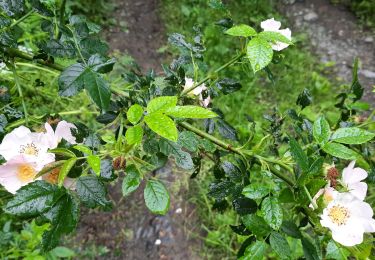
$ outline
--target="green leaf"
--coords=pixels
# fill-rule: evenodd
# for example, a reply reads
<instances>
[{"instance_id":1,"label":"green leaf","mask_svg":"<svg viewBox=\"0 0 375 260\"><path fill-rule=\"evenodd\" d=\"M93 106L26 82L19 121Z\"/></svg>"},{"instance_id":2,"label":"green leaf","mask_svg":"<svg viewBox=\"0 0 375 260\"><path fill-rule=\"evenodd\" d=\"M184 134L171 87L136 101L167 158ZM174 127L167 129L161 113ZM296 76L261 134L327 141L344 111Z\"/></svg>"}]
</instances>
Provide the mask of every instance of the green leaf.
<instances>
[{"instance_id":1,"label":"green leaf","mask_svg":"<svg viewBox=\"0 0 375 260\"><path fill-rule=\"evenodd\" d=\"M321 258L319 256L319 254L316 247L311 241L311 240L305 237L304 236L301 240L303 248L304 255L306 259L307 260L321 260Z\"/></svg>"},{"instance_id":2,"label":"green leaf","mask_svg":"<svg viewBox=\"0 0 375 260\"><path fill-rule=\"evenodd\" d=\"M125 171L126 173L126 175L123 180L122 186L122 190L123 196L127 196L131 193L135 191L139 186L142 180L141 176L135 165L131 165L127 166Z\"/></svg>"},{"instance_id":3,"label":"green leaf","mask_svg":"<svg viewBox=\"0 0 375 260\"><path fill-rule=\"evenodd\" d=\"M360 144L365 143L369 141L375 137L375 134L365 130L355 127L351 127L347 128L340 128L338 129L332 134L331 139L332 141L345 144Z\"/></svg>"},{"instance_id":4,"label":"green leaf","mask_svg":"<svg viewBox=\"0 0 375 260\"><path fill-rule=\"evenodd\" d=\"M243 259L250 260L263 260L265 256L266 251L268 246L264 241L259 241L259 240L257 241L246 248Z\"/></svg>"},{"instance_id":5,"label":"green leaf","mask_svg":"<svg viewBox=\"0 0 375 260\"><path fill-rule=\"evenodd\" d=\"M179 134L179 135L177 143L181 146L185 148L191 152L196 152L198 151L198 147L200 143L200 140L196 134L192 132L188 131L184 131Z\"/></svg>"},{"instance_id":6,"label":"green leaf","mask_svg":"<svg viewBox=\"0 0 375 260\"><path fill-rule=\"evenodd\" d=\"M92 155L93 154L92 150L88 147L84 145L79 144L74 146L73 147L73 148L84 153L88 155Z\"/></svg>"},{"instance_id":7,"label":"green leaf","mask_svg":"<svg viewBox=\"0 0 375 260\"><path fill-rule=\"evenodd\" d=\"M147 208L153 213L155 214L159 214L164 215L168 211L170 202L170 197L168 192L164 185L164 184L157 180L149 180L146 185L146 187L144 191L144 197Z\"/></svg>"},{"instance_id":8,"label":"green leaf","mask_svg":"<svg viewBox=\"0 0 375 260\"><path fill-rule=\"evenodd\" d=\"M341 144L335 143L326 143L322 148L325 152L335 157L336 157L347 160L354 160L358 158L359 156L356 152L345 146Z\"/></svg>"},{"instance_id":9,"label":"green leaf","mask_svg":"<svg viewBox=\"0 0 375 260\"><path fill-rule=\"evenodd\" d=\"M331 134L330 128L329 124L325 118L326 117L321 116L316 120L315 121L313 127L313 135L315 139L319 144L323 145L328 142L329 139Z\"/></svg>"},{"instance_id":10,"label":"green leaf","mask_svg":"<svg viewBox=\"0 0 375 260\"><path fill-rule=\"evenodd\" d=\"M275 197L268 197L263 200L261 207L261 209L263 216L264 220L268 223L270 227L276 230L278 230L280 227L282 223L283 217L283 213L277 198Z\"/></svg>"},{"instance_id":11,"label":"green leaf","mask_svg":"<svg viewBox=\"0 0 375 260\"><path fill-rule=\"evenodd\" d=\"M165 96L161 97L158 97L151 100L147 105L147 111L150 115L150 113L159 112L165 112L167 109L175 107L177 104L177 97L175 96Z\"/></svg>"},{"instance_id":12,"label":"green leaf","mask_svg":"<svg viewBox=\"0 0 375 260\"><path fill-rule=\"evenodd\" d=\"M288 44L292 44L292 41L290 40L286 37L280 33L279 32L267 31L263 31L259 33L258 36L259 37L267 41L270 41L274 43L276 42L280 42Z\"/></svg>"},{"instance_id":13,"label":"green leaf","mask_svg":"<svg viewBox=\"0 0 375 260\"><path fill-rule=\"evenodd\" d=\"M182 150L182 147L178 143L172 142L168 140L163 139L159 141L159 146L160 152L167 156L168 156L172 155L175 159L177 165L182 168L188 170L192 169L194 166L192 159L190 154Z\"/></svg>"},{"instance_id":14,"label":"green leaf","mask_svg":"<svg viewBox=\"0 0 375 260\"><path fill-rule=\"evenodd\" d=\"M103 79L101 75L90 70L85 73L84 78L84 86L87 91L92 99L100 109L105 110L108 108L110 101L111 96L111 92L108 84L106 80Z\"/></svg>"},{"instance_id":15,"label":"green leaf","mask_svg":"<svg viewBox=\"0 0 375 260\"><path fill-rule=\"evenodd\" d=\"M110 59L108 60L98 54L95 54L91 56L88 61L88 64L94 72L102 73L106 73L111 72L116 61L116 59Z\"/></svg>"},{"instance_id":16,"label":"green leaf","mask_svg":"<svg viewBox=\"0 0 375 260\"><path fill-rule=\"evenodd\" d=\"M80 199L86 206L90 208L94 208L98 206L102 206L105 207L109 205L110 205L110 203L106 198L106 190L104 184L94 175L88 175L86 176L82 176L77 179L76 188L77 193Z\"/></svg>"},{"instance_id":17,"label":"green leaf","mask_svg":"<svg viewBox=\"0 0 375 260\"><path fill-rule=\"evenodd\" d=\"M143 134L143 128L139 125L135 125L137 126L130 127L126 130L125 137L127 143L130 144L138 144L142 142Z\"/></svg>"},{"instance_id":18,"label":"green leaf","mask_svg":"<svg viewBox=\"0 0 375 260\"><path fill-rule=\"evenodd\" d=\"M250 214L242 217L242 221L246 228L259 238L260 237L264 237L268 235L271 231L270 227L267 224L264 219L254 214Z\"/></svg>"},{"instance_id":19,"label":"green leaf","mask_svg":"<svg viewBox=\"0 0 375 260\"><path fill-rule=\"evenodd\" d=\"M76 256L75 252L72 250L66 247L59 246L50 251L55 257L66 258L70 258Z\"/></svg>"},{"instance_id":20,"label":"green leaf","mask_svg":"<svg viewBox=\"0 0 375 260\"><path fill-rule=\"evenodd\" d=\"M98 177L100 174L100 163L101 165L100 157L97 155L91 155L87 157L87 161L89 165L96 174Z\"/></svg>"},{"instance_id":21,"label":"green leaf","mask_svg":"<svg viewBox=\"0 0 375 260\"><path fill-rule=\"evenodd\" d=\"M53 39L51 39L41 45L41 49L48 54L54 57L70 58L74 58L76 55L76 51L75 47L73 43L69 41L60 41Z\"/></svg>"},{"instance_id":22,"label":"green leaf","mask_svg":"<svg viewBox=\"0 0 375 260\"><path fill-rule=\"evenodd\" d=\"M293 237L298 239L302 237L302 235L299 229L296 224L292 221L283 221L282 225L281 226L281 230L289 236Z\"/></svg>"},{"instance_id":23,"label":"green leaf","mask_svg":"<svg viewBox=\"0 0 375 260\"><path fill-rule=\"evenodd\" d=\"M2 9L7 15L12 17L15 16L21 15L24 11L25 7L25 1L23 0L1 0L0 3L0 9Z\"/></svg>"},{"instance_id":24,"label":"green leaf","mask_svg":"<svg viewBox=\"0 0 375 260\"><path fill-rule=\"evenodd\" d=\"M47 182L38 180L24 186L18 190L16 194L7 204L4 208L4 211L11 214L18 215L24 217L31 217L36 216L46 211L50 208L61 193L58 187Z\"/></svg>"},{"instance_id":25,"label":"green leaf","mask_svg":"<svg viewBox=\"0 0 375 260\"><path fill-rule=\"evenodd\" d=\"M58 161L52 162L44 166L41 171L40 170L34 178L35 179L36 179L44 175L45 174L49 173L54 170L54 169L59 168L67 161L65 160L62 160Z\"/></svg>"},{"instance_id":26,"label":"green leaf","mask_svg":"<svg viewBox=\"0 0 375 260\"><path fill-rule=\"evenodd\" d=\"M210 110L199 106L194 106L188 105L190 106L177 106L170 108L165 111L165 114L178 118L212 118L217 117L217 114Z\"/></svg>"},{"instance_id":27,"label":"green leaf","mask_svg":"<svg viewBox=\"0 0 375 260\"><path fill-rule=\"evenodd\" d=\"M334 240L330 240L327 245L326 252L326 257L327 259L344 260L348 259L348 258L350 254L349 250L348 250L345 248L338 245Z\"/></svg>"},{"instance_id":28,"label":"green leaf","mask_svg":"<svg viewBox=\"0 0 375 260\"><path fill-rule=\"evenodd\" d=\"M309 168L309 164L307 155L306 155L299 144L294 138L290 137L289 145L290 147L290 151L294 160L296 162L303 172L308 172Z\"/></svg>"},{"instance_id":29,"label":"green leaf","mask_svg":"<svg viewBox=\"0 0 375 260\"><path fill-rule=\"evenodd\" d=\"M84 80L86 72L88 71L84 65L80 63L77 63L70 66L63 71L60 75L58 80L59 90L59 94L62 96L71 96L76 95L79 91L83 90L85 82Z\"/></svg>"},{"instance_id":30,"label":"green leaf","mask_svg":"<svg viewBox=\"0 0 375 260\"><path fill-rule=\"evenodd\" d=\"M287 241L284 236L277 232L272 232L270 238L270 243L271 247L276 254L282 259L290 259L291 252L290 247Z\"/></svg>"},{"instance_id":31,"label":"green leaf","mask_svg":"<svg viewBox=\"0 0 375 260\"><path fill-rule=\"evenodd\" d=\"M65 148L57 148L53 149L50 149L49 152L59 155L65 156L71 158L75 158L76 156L73 152Z\"/></svg>"},{"instance_id":32,"label":"green leaf","mask_svg":"<svg viewBox=\"0 0 375 260\"><path fill-rule=\"evenodd\" d=\"M150 129L161 136L165 138L173 141L176 142L178 137L178 132L175 124L174 121L167 116L161 113L154 113L144 116L144 120Z\"/></svg>"},{"instance_id":33,"label":"green leaf","mask_svg":"<svg viewBox=\"0 0 375 260\"><path fill-rule=\"evenodd\" d=\"M60 187L62 186L65 179L69 172L75 164L77 160L77 158L71 158L67 160L65 160L67 161L63 164L59 173L58 180L58 186Z\"/></svg>"},{"instance_id":34,"label":"green leaf","mask_svg":"<svg viewBox=\"0 0 375 260\"><path fill-rule=\"evenodd\" d=\"M298 96L296 103L297 105L301 106L301 109L303 109L308 106L312 103L312 98L311 94L309 90L305 88Z\"/></svg>"},{"instance_id":35,"label":"green leaf","mask_svg":"<svg viewBox=\"0 0 375 260\"><path fill-rule=\"evenodd\" d=\"M249 26L244 24L239 24L241 25L234 26L226 31L225 33L232 36L248 37L256 35L257 33L253 28Z\"/></svg>"},{"instance_id":36,"label":"green leaf","mask_svg":"<svg viewBox=\"0 0 375 260\"><path fill-rule=\"evenodd\" d=\"M220 201L224 200L224 199L235 191L235 183L232 182L228 180L224 180L222 181L218 181L214 182L209 185L209 190L208 195L214 198L218 201Z\"/></svg>"},{"instance_id":37,"label":"green leaf","mask_svg":"<svg viewBox=\"0 0 375 260\"><path fill-rule=\"evenodd\" d=\"M242 87L241 83L239 81L229 78L225 78L221 80L216 82L215 85L221 92L225 95L235 92L241 89Z\"/></svg>"},{"instance_id":38,"label":"green leaf","mask_svg":"<svg viewBox=\"0 0 375 260\"><path fill-rule=\"evenodd\" d=\"M219 166L222 168L225 173L225 175L231 179L231 181L236 182L241 182L243 176L239 168L235 165L230 162L226 161L225 161Z\"/></svg>"},{"instance_id":39,"label":"green leaf","mask_svg":"<svg viewBox=\"0 0 375 260\"><path fill-rule=\"evenodd\" d=\"M47 212L43 213L43 217L51 223L50 230L46 231L43 235L42 242L42 248L44 251L48 251L56 247L59 243L60 238L64 235L68 234L73 231L76 227L78 221L79 215L79 203L73 195L66 191L64 195L59 197L58 201Z\"/></svg>"},{"instance_id":40,"label":"green leaf","mask_svg":"<svg viewBox=\"0 0 375 260\"><path fill-rule=\"evenodd\" d=\"M261 38L257 37L256 37L249 41L249 42L247 46L247 56L250 61L254 73L266 67L272 60L273 55L273 51L271 45L265 40Z\"/></svg>"},{"instance_id":41,"label":"green leaf","mask_svg":"<svg viewBox=\"0 0 375 260\"><path fill-rule=\"evenodd\" d=\"M142 116L144 111L143 110L142 106L138 105L139 104L134 104L128 109L127 113L127 117L130 122L134 125L138 123Z\"/></svg>"},{"instance_id":42,"label":"green leaf","mask_svg":"<svg viewBox=\"0 0 375 260\"><path fill-rule=\"evenodd\" d=\"M267 195L270 191L269 188L260 185L255 183L253 183L243 188L242 193L245 197L252 199L260 199Z\"/></svg>"}]
</instances>

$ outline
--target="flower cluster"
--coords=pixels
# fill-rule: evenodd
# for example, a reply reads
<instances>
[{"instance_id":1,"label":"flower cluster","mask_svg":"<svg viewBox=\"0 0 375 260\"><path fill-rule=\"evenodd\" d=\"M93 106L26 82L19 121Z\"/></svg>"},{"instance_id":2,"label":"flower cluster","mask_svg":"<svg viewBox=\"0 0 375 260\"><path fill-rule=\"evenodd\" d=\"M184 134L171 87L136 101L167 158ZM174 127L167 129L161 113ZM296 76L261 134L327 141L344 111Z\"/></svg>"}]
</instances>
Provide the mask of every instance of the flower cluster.
<instances>
[{"instance_id":1,"label":"flower cluster","mask_svg":"<svg viewBox=\"0 0 375 260\"><path fill-rule=\"evenodd\" d=\"M55 155L49 152L49 149L53 149L57 147L60 141L63 139L72 144L76 143L75 137L71 134L71 129L76 128L74 125L65 121L62 121L57 124L55 131L50 124L45 123L45 132L39 133L33 132L28 128L24 126L21 126L15 129L4 137L2 142L0 145L0 153L6 161L6 163L0 166L0 184L7 190L12 193L14 193L23 186L34 181L37 174L45 165L55 161ZM46 180L55 183L58 176L58 170L42 177Z\"/></svg>"},{"instance_id":2,"label":"flower cluster","mask_svg":"<svg viewBox=\"0 0 375 260\"><path fill-rule=\"evenodd\" d=\"M209 104L211 100L211 98L208 94L208 96L204 98L202 93L207 90L207 88L204 83L194 89L188 93L188 95L195 96L199 96L199 101L202 106L207 107L208 107ZM184 90L187 90L194 86L194 82L193 79L185 77L185 81Z\"/></svg>"},{"instance_id":3,"label":"flower cluster","mask_svg":"<svg viewBox=\"0 0 375 260\"><path fill-rule=\"evenodd\" d=\"M375 232L375 221L373 218L373 211L370 205L364 201L367 191L367 184L361 181L367 178L367 171L358 167L354 167L355 163L353 160L343 171L341 179L338 182L342 191L335 190L337 183L335 178L339 177L334 166L327 170L327 175L328 185L314 196L313 202L309 207L317 209L316 204L319 197L323 194L323 203L325 206L322 213L320 222L322 226L330 229L332 233L332 238L339 243L345 246L353 246L363 242L363 234L366 232ZM332 187L334 183L335 188Z\"/></svg>"}]
</instances>

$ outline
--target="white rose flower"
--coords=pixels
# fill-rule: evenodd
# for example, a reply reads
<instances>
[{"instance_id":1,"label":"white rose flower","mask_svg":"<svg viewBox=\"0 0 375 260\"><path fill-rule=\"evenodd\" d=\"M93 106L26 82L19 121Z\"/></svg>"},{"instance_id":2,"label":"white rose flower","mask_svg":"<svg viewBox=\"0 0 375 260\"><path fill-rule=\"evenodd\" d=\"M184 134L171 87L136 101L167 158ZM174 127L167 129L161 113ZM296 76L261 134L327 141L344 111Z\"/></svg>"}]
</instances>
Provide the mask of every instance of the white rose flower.
<instances>
[{"instance_id":1,"label":"white rose flower","mask_svg":"<svg viewBox=\"0 0 375 260\"><path fill-rule=\"evenodd\" d=\"M206 90L207 90L207 88L204 83L194 89L188 93L188 95L195 96L199 96L199 100L201 105L205 107L207 107L209 104L211 100L210 96L208 96L205 98L203 98L202 92ZM184 90L190 89L190 88L194 86L194 82L192 78L185 77L185 83Z\"/></svg>"},{"instance_id":2,"label":"white rose flower","mask_svg":"<svg viewBox=\"0 0 375 260\"><path fill-rule=\"evenodd\" d=\"M283 29L280 30L281 24L282 23L273 19L275 18L272 18L261 22L261 28L265 31L277 32L281 34L287 38L287 39L291 40L291 31L289 28ZM280 51L288 47L290 45L285 43L280 42L276 42L276 43L272 45L272 49L276 51Z\"/></svg>"},{"instance_id":3,"label":"white rose flower","mask_svg":"<svg viewBox=\"0 0 375 260\"><path fill-rule=\"evenodd\" d=\"M49 145L44 133L33 133L26 127L20 126L5 136L0 146L0 154L8 161L15 157L15 156L22 155L28 158L29 161L37 162L38 167L42 168L46 164L54 161L55 157L53 153L48 153Z\"/></svg>"},{"instance_id":4,"label":"white rose flower","mask_svg":"<svg viewBox=\"0 0 375 260\"><path fill-rule=\"evenodd\" d=\"M41 170L40 166L35 162L28 157L23 155L19 155L14 157L5 164L0 166L0 184L9 192L14 194L19 189L23 186L29 183L34 181L34 178L37 174L39 170Z\"/></svg>"},{"instance_id":5,"label":"white rose flower","mask_svg":"<svg viewBox=\"0 0 375 260\"><path fill-rule=\"evenodd\" d=\"M50 124L46 123L45 122L46 135L50 148L56 148L59 142L63 139L64 139L71 144L76 144L76 138L72 135L71 131L72 129L76 129L76 127L74 124L66 122L67 121L60 121L57 125L55 130L54 131Z\"/></svg>"},{"instance_id":6,"label":"white rose flower","mask_svg":"<svg viewBox=\"0 0 375 260\"><path fill-rule=\"evenodd\" d=\"M366 232L375 232L375 221L373 218L373 211L369 204L358 199L350 193L346 192L347 193L338 193L335 198L328 205L323 211L320 222L322 226L329 228L332 232L332 238L339 243L345 246L353 246L363 242L363 234Z\"/></svg>"},{"instance_id":7,"label":"white rose flower","mask_svg":"<svg viewBox=\"0 0 375 260\"><path fill-rule=\"evenodd\" d=\"M360 200L364 200L365 197L367 192L367 184L364 182L360 182L363 180L369 175L367 173L364 169L360 168L354 168L355 162L356 161L353 161L343 170L342 175L342 184L347 187L348 191L354 196L358 198Z\"/></svg>"}]
</instances>

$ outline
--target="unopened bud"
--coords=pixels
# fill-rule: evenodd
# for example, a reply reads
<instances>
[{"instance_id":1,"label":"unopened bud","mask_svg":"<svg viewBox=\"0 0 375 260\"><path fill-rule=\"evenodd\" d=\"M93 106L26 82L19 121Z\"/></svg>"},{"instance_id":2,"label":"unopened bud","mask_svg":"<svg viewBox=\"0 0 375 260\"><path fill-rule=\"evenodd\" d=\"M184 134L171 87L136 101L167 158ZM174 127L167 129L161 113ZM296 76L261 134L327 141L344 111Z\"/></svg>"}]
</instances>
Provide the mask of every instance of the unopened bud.
<instances>
[{"instance_id":1,"label":"unopened bud","mask_svg":"<svg viewBox=\"0 0 375 260\"><path fill-rule=\"evenodd\" d=\"M113 161L113 167L116 171L117 170L125 169L126 165L126 160L124 156L120 156L116 158Z\"/></svg>"},{"instance_id":2,"label":"unopened bud","mask_svg":"<svg viewBox=\"0 0 375 260\"><path fill-rule=\"evenodd\" d=\"M330 166L326 167L325 166L326 176L327 181L329 181L331 187L336 188L337 184L337 180L339 177L339 172L334 165L328 165Z\"/></svg>"}]
</instances>

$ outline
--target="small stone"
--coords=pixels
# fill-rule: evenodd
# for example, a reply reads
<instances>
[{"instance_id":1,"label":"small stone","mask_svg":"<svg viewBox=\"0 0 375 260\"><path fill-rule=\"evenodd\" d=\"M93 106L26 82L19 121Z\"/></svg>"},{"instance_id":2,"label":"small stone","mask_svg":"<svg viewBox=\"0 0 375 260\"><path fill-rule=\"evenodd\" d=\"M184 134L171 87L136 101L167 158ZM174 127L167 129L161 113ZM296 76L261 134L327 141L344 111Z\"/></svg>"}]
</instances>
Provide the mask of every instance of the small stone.
<instances>
[{"instance_id":1,"label":"small stone","mask_svg":"<svg viewBox=\"0 0 375 260\"><path fill-rule=\"evenodd\" d=\"M338 34L340 37L344 36L344 31L343 30L339 30Z\"/></svg>"},{"instance_id":2,"label":"small stone","mask_svg":"<svg viewBox=\"0 0 375 260\"><path fill-rule=\"evenodd\" d=\"M155 243L153 244L158 245L162 244L161 243L161 240L160 239L156 239Z\"/></svg>"},{"instance_id":3,"label":"small stone","mask_svg":"<svg viewBox=\"0 0 375 260\"><path fill-rule=\"evenodd\" d=\"M177 208L179 209L176 209L175 213L177 214L181 214L182 213L182 209L181 208Z\"/></svg>"},{"instance_id":4,"label":"small stone","mask_svg":"<svg viewBox=\"0 0 375 260\"><path fill-rule=\"evenodd\" d=\"M360 70L360 74L361 74L367 78L375 79L375 72L368 70Z\"/></svg>"},{"instance_id":5,"label":"small stone","mask_svg":"<svg viewBox=\"0 0 375 260\"><path fill-rule=\"evenodd\" d=\"M311 11L310 12L304 15L304 20L307 21L314 21L318 19L318 16L315 12Z\"/></svg>"},{"instance_id":6,"label":"small stone","mask_svg":"<svg viewBox=\"0 0 375 260\"><path fill-rule=\"evenodd\" d=\"M371 36L366 37L364 40L366 43L372 43L374 40L375 39Z\"/></svg>"}]
</instances>

